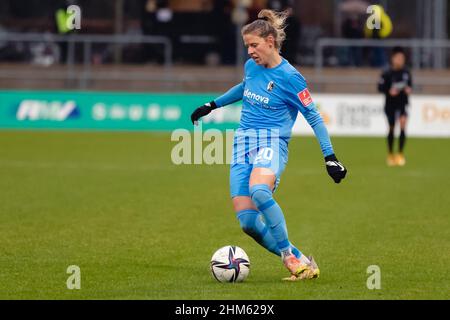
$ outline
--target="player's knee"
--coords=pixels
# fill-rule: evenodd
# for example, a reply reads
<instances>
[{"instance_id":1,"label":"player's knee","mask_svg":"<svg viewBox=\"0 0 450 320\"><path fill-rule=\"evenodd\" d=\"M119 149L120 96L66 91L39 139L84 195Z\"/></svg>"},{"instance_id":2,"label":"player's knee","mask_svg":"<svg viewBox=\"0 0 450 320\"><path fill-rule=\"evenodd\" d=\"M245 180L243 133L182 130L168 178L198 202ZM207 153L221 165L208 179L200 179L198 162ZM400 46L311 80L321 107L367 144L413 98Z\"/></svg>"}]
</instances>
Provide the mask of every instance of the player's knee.
<instances>
[{"instance_id":1,"label":"player's knee","mask_svg":"<svg viewBox=\"0 0 450 320\"><path fill-rule=\"evenodd\" d=\"M390 129L388 133L388 137L389 139L393 139L394 135L394 129Z\"/></svg>"},{"instance_id":2,"label":"player's knee","mask_svg":"<svg viewBox=\"0 0 450 320\"><path fill-rule=\"evenodd\" d=\"M236 196L232 198L232 201L234 212L238 212L249 209L257 210L253 202L249 196Z\"/></svg>"},{"instance_id":3,"label":"player's knee","mask_svg":"<svg viewBox=\"0 0 450 320\"><path fill-rule=\"evenodd\" d=\"M259 210L261 211L273 205L272 191L270 189L268 185L262 184L253 185L250 189L251 198L254 203Z\"/></svg>"}]
</instances>

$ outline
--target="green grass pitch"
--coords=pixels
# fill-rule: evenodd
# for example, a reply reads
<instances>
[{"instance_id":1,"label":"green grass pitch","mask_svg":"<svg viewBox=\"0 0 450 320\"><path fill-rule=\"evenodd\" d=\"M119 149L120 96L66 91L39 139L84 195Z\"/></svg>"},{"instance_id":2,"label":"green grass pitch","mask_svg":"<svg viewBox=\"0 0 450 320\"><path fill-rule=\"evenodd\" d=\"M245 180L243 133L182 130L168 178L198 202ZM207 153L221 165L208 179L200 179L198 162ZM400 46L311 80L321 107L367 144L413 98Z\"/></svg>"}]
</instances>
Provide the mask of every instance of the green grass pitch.
<instances>
[{"instance_id":1,"label":"green grass pitch","mask_svg":"<svg viewBox=\"0 0 450 320\"><path fill-rule=\"evenodd\" d=\"M332 138L337 156L349 169L348 177L338 186L327 176L318 144L314 137L294 137L290 144L290 159L275 196L285 213L291 241L305 253L314 255L321 269L321 277L316 280L284 284L280 279L287 275L278 257L266 252L240 230L229 199L228 165L172 165L169 154L174 145L169 134L110 132L58 132L0 131L0 299L450 299L450 174L448 163L450 156L450 139L409 139L406 147L407 165L402 168L388 168L385 164L385 140L380 138ZM215 249L228 244L239 245L249 254L252 269L248 279L240 284L222 284L215 281L209 271L209 261ZM81 270L81 290L69 290L66 286L68 265L78 265ZM379 265L381 272L381 289L369 290L366 285L369 265Z\"/></svg>"}]
</instances>

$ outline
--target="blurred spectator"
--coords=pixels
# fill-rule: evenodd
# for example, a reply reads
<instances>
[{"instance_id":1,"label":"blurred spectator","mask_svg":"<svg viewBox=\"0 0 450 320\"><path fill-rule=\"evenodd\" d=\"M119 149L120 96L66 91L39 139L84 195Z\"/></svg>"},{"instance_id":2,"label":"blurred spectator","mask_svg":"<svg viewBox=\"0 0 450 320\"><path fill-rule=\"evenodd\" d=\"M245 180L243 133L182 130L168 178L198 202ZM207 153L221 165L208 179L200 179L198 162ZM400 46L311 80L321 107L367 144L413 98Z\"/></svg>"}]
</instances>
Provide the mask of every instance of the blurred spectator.
<instances>
[{"instance_id":1,"label":"blurred spectator","mask_svg":"<svg viewBox=\"0 0 450 320\"><path fill-rule=\"evenodd\" d=\"M363 16L365 16L369 3L363 0L347 0L339 3L339 9L344 18L341 25L341 36L348 39L360 39L364 38L363 26L364 22ZM359 66L362 64L363 54L363 47L350 46L348 47L342 47L338 48L339 52L339 61L341 65L350 66Z\"/></svg>"},{"instance_id":2,"label":"blurred spectator","mask_svg":"<svg viewBox=\"0 0 450 320\"><path fill-rule=\"evenodd\" d=\"M246 23L250 23L258 18L258 14L261 10L266 8L266 3L263 1L252 0L250 1L242 1L244 5L247 9L248 18Z\"/></svg>"},{"instance_id":3,"label":"blurred spectator","mask_svg":"<svg viewBox=\"0 0 450 320\"><path fill-rule=\"evenodd\" d=\"M230 0L214 0L213 3L212 13L213 17L212 21L215 22L211 25L214 29L214 34L217 39L216 49L221 55L221 62L224 64L234 64L236 56L236 38L235 40L236 32L235 27L232 21L233 2Z\"/></svg>"},{"instance_id":4,"label":"blurred spectator","mask_svg":"<svg viewBox=\"0 0 450 320\"><path fill-rule=\"evenodd\" d=\"M268 0L268 8L278 11L283 11L288 10L290 14L286 21L286 26L285 31L286 35L286 39L283 44L281 51L282 56L293 64L298 63L297 59L298 53L298 45L300 40L301 30L301 25L298 17L294 9L295 1L287 0Z\"/></svg>"},{"instance_id":5,"label":"blurred spectator","mask_svg":"<svg viewBox=\"0 0 450 320\"><path fill-rule=\"evenodd\" d=\"M57 7L54 14L54 18L56 29L58 34L63 35L67 35L74 32L76 29L71 29L67 27L67 22L69 18L69 14L67 12L67 8L71 5L75 5L77 4L75 0L66 0L61 2ZM63 41L58 43L60 52L59 59L60 63L65 63L67 59L68 51L68 41Z\"/></svg>"},{"instance_id":6,"label":"blurred spectator","mask_svg":"<svg viewBox=\"0 0 450 320\"><path fill-rule=\"evenodd\" d=\"M0 41L0 61L19 61L24 60L27 58L25 52L25 47L22 43L3 41L4 40ZM0 25L0 34L5 34L9 31Z\"/></svg>"},{"instance_id":7,"label":"blurred spectator","mask_svg":"<svg viewBox=\"0 0 450 320\"><path fill-rule=\"evenodd\" d=\"M256 19L259 12L263 9L268 8L277 11L283 11L288 10L290 13L289 17L286 20L286 29L285 27L286 38L281 49L281 55L288 60L293 64L298 63L297 59L298 53L298 45L300 40L301 30L301 25L298 16L294 10L295 2L297 1L289 0L269 0L266 5L263 1L253 1L251 6L248 9L248 23Z\"/></svg>"},{"instance_id":8,"label":"blurred spectator","mask_svg":"<svg viewBox=\"0 0 450 320\"><path fill-rule=\"evenodd\" d=\"M357 14L353 14L344 19L341 27L342 37L349 39L362 39L364 36L362 22ZM342 65L346 65L358 67L362 65L362 47L354 46L350 46L347 48L343 48L342 55L340 60Z\"/></svg>"},{"instance_id":9,"label":"blurred spectator","mask_svg":"<svg viewBox=\"0 0 450 320\"><path fill-rule=\"evenodd\" d=\"M392 32L393 27L392 22L390 18L384 10L382 6L378 5L373 5L373 13L376 17L380 17L379 27L373 25L374 20L372 16L369 16L365 24L364 33L366 38L375 39L383 39L388 37ZM375 67L384 67L387 63L387 58L386 53L384 47L373 47L371 57L371 65Z\"/></svg>"},{"instance_id":10,"label":"blurred spectator","mask_svg":"<svg viewBox=\"0 0 450 320\"><path fill-rule=\"evenodd\" d=\"M141 0L142 15L141 16L141 27L144 35L165 36L170 37L173 41L172 32L172 23L173 13L169 6L169 0ZM162 45L145 44L143 47L143 51L144 61L155 60L161 64L164 60L164 54Z\"/></svg>"}]
</instances>

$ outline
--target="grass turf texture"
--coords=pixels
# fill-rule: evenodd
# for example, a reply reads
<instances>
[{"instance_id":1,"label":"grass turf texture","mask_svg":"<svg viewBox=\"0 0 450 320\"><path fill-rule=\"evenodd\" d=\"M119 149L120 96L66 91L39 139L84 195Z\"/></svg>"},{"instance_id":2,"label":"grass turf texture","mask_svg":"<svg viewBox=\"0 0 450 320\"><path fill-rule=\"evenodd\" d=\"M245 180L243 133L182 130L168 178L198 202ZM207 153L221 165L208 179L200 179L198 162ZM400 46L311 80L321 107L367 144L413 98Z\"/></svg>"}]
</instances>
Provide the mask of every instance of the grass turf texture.
<instances>
[{"instance_id":1,"label":"grass turf texture","mask_svg":"<svg viewBox=\"0 0 450 320\"><path fill-rule=\"evenodd\" d=\"M349 176L338 186L327 176L318 144L313 137L296 137L290 142L290 159L275 197L285 212L291 241L307 254L313 253L321 269L321 278L312 281L285 283L279 280L287 275L278 257L266 252L240 230L229 200L227 165L173 165L169 157L174 144L168 134L133 133L34 132L0 131L0 299L446 299L450 298L450 209L448 160L450 156L450 139L410 139L406 146L407 164L404 168L388 168L385 164L385 140L380 138L332 138L338 156L349 169ZM222 284L213 279L209 271L209 261L215 249L228 244L238 245L247 252L251 260L251 274L243 284ZM381 290L368 290L366 270L371 264L381 267ZM68 265L78 265L81 269L81 290L67 290Z\"/></svg>"}]
</instances>

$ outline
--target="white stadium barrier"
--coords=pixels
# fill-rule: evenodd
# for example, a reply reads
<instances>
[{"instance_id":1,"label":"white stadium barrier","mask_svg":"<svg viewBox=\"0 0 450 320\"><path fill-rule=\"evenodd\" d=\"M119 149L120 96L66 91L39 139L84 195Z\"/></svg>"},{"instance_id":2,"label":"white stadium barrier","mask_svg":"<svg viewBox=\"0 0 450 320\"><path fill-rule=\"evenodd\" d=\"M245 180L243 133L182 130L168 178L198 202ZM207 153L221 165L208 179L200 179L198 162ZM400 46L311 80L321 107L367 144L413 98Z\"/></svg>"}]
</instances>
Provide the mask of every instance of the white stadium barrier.
<instances>
[{"instance_id":1,"label":"white stadium barrier","mask_svg":"<svg viewBox=\"0 0 450 320\"><path fill-rule=\"evenodd\" d=\"M387 121L384 112L384 97L380 95L327 94L314 94L313 98L323 117L330 134L338 136L385 136L388 128ZM410 104L408 108L409 118L407 130L409 136L424 137L450 137L450 96L412 95L410 98ZM312 134L313 132L302 116L299 116L293 128L293 134Z\"/></svg>"}]
</instances>

